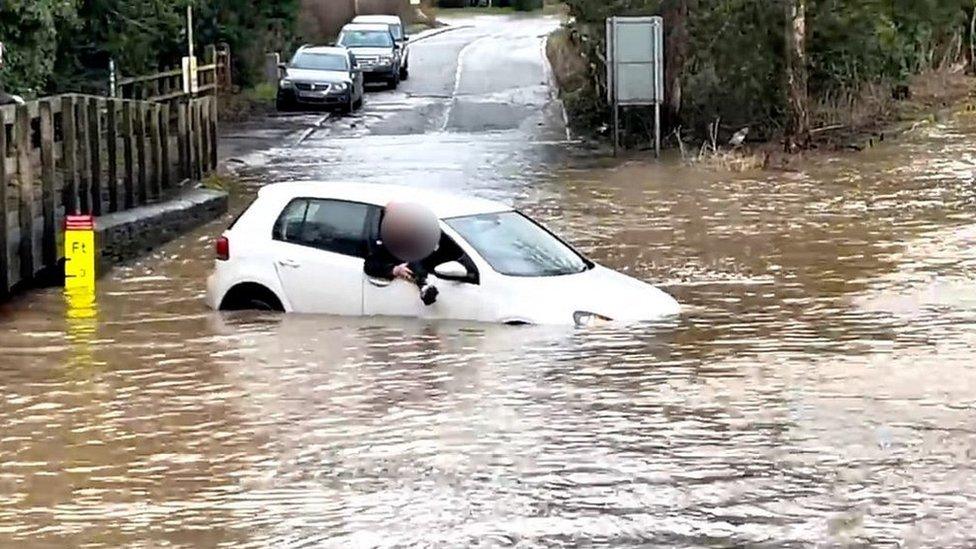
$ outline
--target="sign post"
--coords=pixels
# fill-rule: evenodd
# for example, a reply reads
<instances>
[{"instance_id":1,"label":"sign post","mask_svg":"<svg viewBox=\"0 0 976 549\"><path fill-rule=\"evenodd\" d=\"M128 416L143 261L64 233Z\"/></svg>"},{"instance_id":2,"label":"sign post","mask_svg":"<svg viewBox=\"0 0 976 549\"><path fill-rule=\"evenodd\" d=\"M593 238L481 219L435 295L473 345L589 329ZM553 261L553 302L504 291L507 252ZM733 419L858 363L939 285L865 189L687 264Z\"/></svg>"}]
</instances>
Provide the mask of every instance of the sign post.
<instances>
[{"instance_id":1,"label":"sign post","mask_svg":"<svg viewBox=\"0 0 976 549\"><path fill-rule=\"evenodd\" d=\"M182 57L183 87L184 94L196 94L198 91L198 75L197 70L198 64L194 52L193 17L193 10L192 5L187 5L186 9L187 41L187 56Z\"/></svg>"},{"instance_id":2,"label":"sign post","mask_svg":"<svg viewBox=\"0 0 976 549\"><path fill-rule=\"evenodd\" d=\"M648 17L611 17L606 20L607 52L607 85L608 101L613 108L614 134L614 153L616 156L619 145L619 112L620 107L653 105L655 110L655 154L660 157L660 106L664 99L663 20L660 16Z\"/></svg>"}]
</instances>

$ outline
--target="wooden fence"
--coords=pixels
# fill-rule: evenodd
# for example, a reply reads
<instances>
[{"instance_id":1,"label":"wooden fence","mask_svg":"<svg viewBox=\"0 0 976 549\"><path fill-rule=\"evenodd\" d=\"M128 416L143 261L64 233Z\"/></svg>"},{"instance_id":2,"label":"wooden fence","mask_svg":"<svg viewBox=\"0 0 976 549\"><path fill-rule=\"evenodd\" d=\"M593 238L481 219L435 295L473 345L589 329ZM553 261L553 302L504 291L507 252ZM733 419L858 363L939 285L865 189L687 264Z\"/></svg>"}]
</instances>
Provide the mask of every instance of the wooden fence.
<instances>
[{"instance_id":1,"label":"wooden fence","mask_svg":"<svg viewBox=\"0 0 976 549\"><path fill-rule=\"evenodd\" d=\"M179 102L161 103L69 94L46 98L25 104L0 106L0 268L0 295L8 293L16 284L33 279L39 272L58 267L63 239L62 225L65 213L89 213L96 216L125 210L170 197L188 180L200 180L217 166L217 120L216 97L185 98Z\"/></svg>"},{"instance_id":2,"label":"wooden fence","mask_svg":"<svg viewBox=\"0 0 976 549\"><path fill-rule=\"evenodd\" d=\"M171 101L185 96L183 71L182 67L176 67L152 74L117 78L114 87L115 97L121 98L154 101ZM204 48L203 64L197 67L198 86L196 91L197 95L214 95L220 90L229 90L232 84L231 65L231 57L229 48L225 43L218 46L211 45Z\"/></svg>"}]
</instances>

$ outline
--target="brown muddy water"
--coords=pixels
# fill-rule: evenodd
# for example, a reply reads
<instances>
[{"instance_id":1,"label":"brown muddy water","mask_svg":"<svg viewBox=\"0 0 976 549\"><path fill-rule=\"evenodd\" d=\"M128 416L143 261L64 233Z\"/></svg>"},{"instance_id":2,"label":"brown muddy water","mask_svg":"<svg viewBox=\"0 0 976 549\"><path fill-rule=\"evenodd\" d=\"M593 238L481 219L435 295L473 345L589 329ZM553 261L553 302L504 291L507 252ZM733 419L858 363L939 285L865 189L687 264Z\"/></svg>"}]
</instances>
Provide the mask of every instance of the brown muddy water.
<instances>
[{"instance_id":1,"label":"brown muddy water","mask_svg":"<svg viewBox=\"0 0 976 549\"><path fill-rule=\"evenodd\" d=\"M584 161L561 145L486 155L481 165L456 170L467 191L510 200L561 232L600 262L668 288L687 308L680 320L654 325L584 330L385 320L211 313L202 304L211 238L227 220L209 226L102 280L96 318L68 320L58 290L34 292L0 309L0 547L100 547L709 546L884 546L973 547L976 541L976 119L958 118L872 151L809 164L797 173L728 175L678 165Z\"/></svg>"}]
</instances>

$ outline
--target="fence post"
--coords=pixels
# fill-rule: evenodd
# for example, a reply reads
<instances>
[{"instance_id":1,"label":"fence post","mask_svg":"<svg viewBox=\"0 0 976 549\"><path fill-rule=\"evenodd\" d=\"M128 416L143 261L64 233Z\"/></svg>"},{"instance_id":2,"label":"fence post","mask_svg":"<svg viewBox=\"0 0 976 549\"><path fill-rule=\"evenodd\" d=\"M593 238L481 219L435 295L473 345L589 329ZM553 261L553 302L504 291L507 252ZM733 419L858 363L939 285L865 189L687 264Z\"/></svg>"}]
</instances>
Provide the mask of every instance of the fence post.
<instances>
[{"instance_id":1,"label":"fence post","mask_svg":"<svg viewBox=\"0 0 976 549\"><path fill-rule=\"evenodd\" d=\"M7 152L6 125L4 114L0 110L0 294L7 294L11 288L10 277L11 257L9 253L8 196L6 161Z\"/></svg>"},{"instance_id":2,"label":"fence post","mask_svg":"<svg viewBox=\"0 0 976 549\"><path fill-rule=\"evenodd\" d=\"M148 108L149 122L149 128L150 148L152 167L150 179L150 189L151 195L154 199L158 199L161 195L161 149L159 121L159 106L154 104Z\"/></svg>"},{"instance_id":3,"label":"fence post","mask_svg":"<svg viewBox=\"0 0 976 549\"><path fill-rule=\"evenodd\" d=\"M232 89L232 83L231 60L229 45L226 43L220 43L218 50L218 79L220 89L226 90L228 91Z\"/></svg>"},{"instance_id":4,"label":"fence post","mask_svg":"<svg viewBox=\"0 0 976 549\"><path fill-rule=\"evenodd\" d=\"M133 156L134 126L135 111L134 104L130 101L126 101L122 103L123 115L122 127L123 141L123 160L124 166L123 189L123 200L125 209L132 209L135 205L135 197L133 181L136 176Z\"/></svg>"},{"instance_id":5,"label":"fence post","mask_svg":"<svg viewBox=\"0 0 976 549\"><path fill-rule=\"evenodd\" d=\"M33 204L34 200L32 168L31 163L31 130L30 117L27 105L19 105L16 110L17 162L19 181L19 215L20 237L19 249L20 263L20 277L22 281L28 281L33 278L35 272L34 263L34 211Z\"/></svg>"},{"instance_id":6,"label":"fence post","mask_svg":"<svg viewBox=\"0 0 976 549\"><path fill-rule=\"evenodd\" d=\"M190 167L188 140L189 128L187 114L187 102L181 102L177 104L177 138L179 161L179 165L178 180L189 179Z\"/></svg>"},{"instance_id":7,"label":"fence post","mask_svg":"<svg viewBox=\"0 0 976 549\"><path fill-rule=\"evenodd\" d=\"M277 84L280 79L280 57L279 53L268 53L265 57L265 63L264 72L266 81L273 84Z\"/></svg>"},{"instance_id":8,"label":"fence post","mask_svg":"<svg viewBox=\"0 0 976 549\"><path fill-rule=\"evenodd\" d=\"M138 163L137 172L138 172L137 181L138 185L136 191L139 204L145 204L148 196L147 187L147 167L146 144L146 110L144 104L138 103L135 107L135 125L134 129L136 136L136 146Z\"/></svg>"},{"instance_id":9,"label":"fence post","mask_svg":"<svg viewBox=\"0 0 976 549\"><path fill-rule=\"evenodd\" d=\"M102 214L101 153L101 125L100 121L101 107L102 99L90 99L88 105L89 126L91 182L90 187L92 210L92 214L97 216Z\"/></svg>"},{"instance_id":10,"label":"fence post","mask_svg":"<svg viewBox=\"0 0 976 549\"><path fill-rule=\"evenodd\" d=\"M117 70L116 65L114 59L109 59L109 97L114 98L117 96Z\"/></svg>"},{"instance_id":11,"label":"fence post","mask_svg":"<svg viewBox=\"0 0 976 549\"><path fill-rule=\"evenodd\" d=\"M196 119L197 127L196 136L198 141L197 146L197 169L196 180L202 180L206 172L206 166L209 156L206 150L206 135L205 112L205 100L201 99L196 99Z\"/></svg>"},{"instance_id":12,"label":"fence post","mask_svg":"<svg viewBox=\"0 0 976 549\"><path fill-rule=\"evenodd\" d=\"M188 103L188 112L190 120L189 143L189 147L191 158L191 164L190 179L197 180L201 179L201 172L200 167L201 161L199 148L200 144L199 104L197 100L191 99Z\"/></svg>"},{"instance_id":13,"label":"fence post","mask_svg":"<svg viewBox=\"0 0 976 549\"><path fill-rule=\"evenodd\" d=\"M218 97L215 93L210 99L210 114L209 125L210 123L209 133L211 141L210 145L211 159L210 157L211 170L216 170L218 166L219 151L218 150L218 115L219 111L218 106Z\"/></svg>"},{"instance_id":14,"label":"fence post","mask_svg":"<svg viewBox=\"0 0 976 549\"><path fill-rule=\"evenodd\" d=\"M162 187L168 189L172 184L170 154L170 108L168 103L161 105L159 116L160 137L162 146L161 151L161 166L160 175Z\"/></svg>"},{"instance_id":15,"label":"fence post","mask_svg":"<svg viewBox=\"0 0 976 549\"><path fill-rule=\"evenodd\" d=\"M75 111L78 123L77 129L78 159L77 171L79 178L77 197L78 201L78 210L82 213L88 214L92 213L90 200L91 194L89 188L90 166L91 162L90 151L88 106L89 98L83 97L78 97Z\"/></svg>"},{"instance_id":16,"label":"fence post","mask_svg":"<svg viewBox=\"0 0 976 549\"><path fill-rule=\"evenodd\" d=\"M43 267L52 267L56 265L58 260L57 245L58 230L56 225L55 184L54 125L52 106L50 100L41 100L39 105L42 188L42 207L43 225L41 255Z\"/></svg>"},{"instance_id":17,"label":"fence post","mask_svg":"<svg viewBox=\"0 0 976 549\"><path fill-rule=\"evenodd\" d=\"M215 45L211 44L204 47L204 54L205 64L214 66L213 67L212 71L208 71L209 76L206 84L213 84L215 87L209 92L213 95L217 95L217 90L216 86L218 81L217 76L218 72L217 61L217 50Z\"/></svg>"},{"instance_id":18,"label":"fence post","mask_svg":"<svg viewBox=\"0 0 976 549\"><path fill-rule=\"evenodd\" d=\"M62 199L66 215L77 213L78 207L78 182L77 165L76 106L75 97L65 95L62 99L62 130L63 134L62 145L62 163L63 169L62 192Z\"/></svg>"},{"instance_id":19,"label":"fence post","mask_svg":"<svg viewBox=\"0 0 976 549\"><path fill-rule=\"evenodd\" d=\"M106 102L107 110L106 125L108 182L109 208L110 212L118 211L119 207L118 192L118 123L117 119L118 103L116 99L112 98Z\"/></svg>"},{"instance_id":20,"label":"fence post","mask_svg":"<svg viewBox=\"0 0 976 549\"><path fill-rule=\"evenodd\" d=\"M210 162L210 136L209 113L209 97L200 98L200 117L201 139L201 180L210 170L209 166Z\"/></svg>"}]
</instances>

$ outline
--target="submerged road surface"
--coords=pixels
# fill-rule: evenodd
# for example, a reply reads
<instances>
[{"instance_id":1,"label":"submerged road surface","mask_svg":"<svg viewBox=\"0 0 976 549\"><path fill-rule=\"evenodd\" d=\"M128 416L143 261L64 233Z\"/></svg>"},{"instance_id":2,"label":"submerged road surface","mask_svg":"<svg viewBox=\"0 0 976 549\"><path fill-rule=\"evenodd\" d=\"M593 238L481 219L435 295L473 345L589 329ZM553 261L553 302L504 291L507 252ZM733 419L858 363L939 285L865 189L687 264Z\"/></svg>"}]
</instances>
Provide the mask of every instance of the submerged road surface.
<instances>
[{"instance_id":1,"label":"submerged road surface","mask_svg":"<svg viewBox=\"0 0 976 549\"><path fill-rule=\"evenodd\" d=\"M59 290L38 291L0 307L0 547L813 547L974 547L976 541L976 220L976 118L963 114L862 154L822 159L791 173L726 174L676 163L591 159L566 141L557 106L546 87L541 37L554 20L488 20L417 43L412 79L400 91L372 94L362 115L332 121L308 114L277 118L237 134L265 146L233 163L249 186L236 207L261 183L292 178L351 179L453 188L510 201L560 232L599 262L669 288L686 307L683 317L667 324L578 330L375 319L212 313L203 306L203 280L211 264L211 241L229 221L214 223L102 279L95 318L68 318Z\"/></svg>"}]
</instances>

